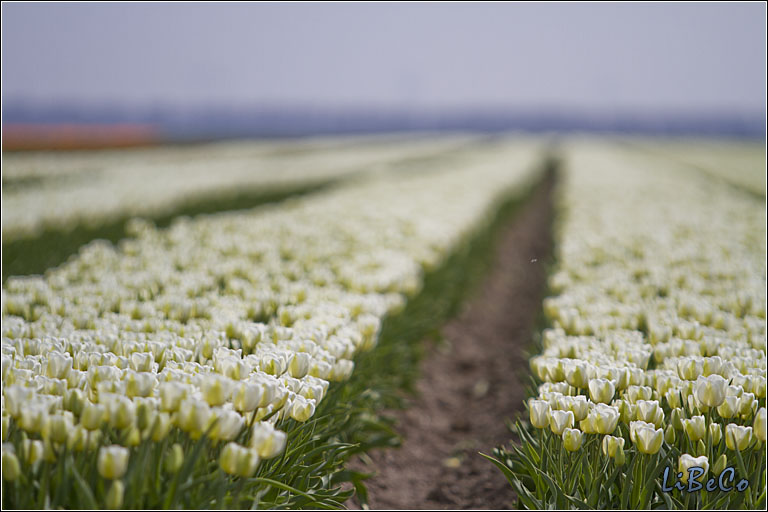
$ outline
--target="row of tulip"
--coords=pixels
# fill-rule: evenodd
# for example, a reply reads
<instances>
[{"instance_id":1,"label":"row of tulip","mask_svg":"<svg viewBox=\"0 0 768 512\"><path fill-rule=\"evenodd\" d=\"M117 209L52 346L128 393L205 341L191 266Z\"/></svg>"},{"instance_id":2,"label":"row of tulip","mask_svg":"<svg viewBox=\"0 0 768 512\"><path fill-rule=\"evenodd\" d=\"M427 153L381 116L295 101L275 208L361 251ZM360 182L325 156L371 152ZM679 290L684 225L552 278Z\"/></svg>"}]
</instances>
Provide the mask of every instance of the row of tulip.
<instances>
[{"instance_id":1,"label":"row of tulip","mask_svg":"<svg viewBox=\"0 0 768 512\"><path fill-rule=\"evenodd\" d=\"M98 506L121 506L124 497L153 484L137 468L146 457L167 471L172 488L157 491L170 495L207 474L208 466L195 466L193 449L209 442L222 474L302 494L258 470L269 460L296 454L290 436L312 418L332 383L348 379L355 368L355 356L375 347L383 318L397 313L421 289L424 273L437 267L470 236L489 222L502 200L525 191L535 177L536 146L526 143L505 143L452 169L396 177L387 174L268 208L185 219L162 231L142 220L131 223L131 236L116 247L97 241L83 248L76 257L42 277L14 277L7 280L2 291L3 477L11 492L38 486L47 505L66 504L65 477L49 487L50 475L72 471L91 475L76 479ZM87 454L94 454L95 470L87 465Z\"/></svg>"},{"instance_id":2,"label":"row of tulip","mask_svg":"<svg viewBox=\"0 0 768 512\"><path fill-rule=\"evenodd\" d=\"M758 195L766 196L766 155L764 141L727 141L671 139L662 141L660 140L636 141L636 147L667 157L693 168L711 175L726 182Z\"/></svg>"},{"instance_id":3,"label":"row of tulip","mask_svg":"<svg viewBox=\"0 0 768 512\"><path fill-rule=\"evenodd\" d=\"M4 156L3 167L4 180L12 186L4 186L2 197L2 235L4 241L36 236L45 229L67 230L82 224L95 226L131 216L155 217L169 215L188 202L202 198L237 196L245 190L281 190L320 184L348 176L363 170L382 168L402 160L433 157L472 142L472 138L456 136L433 139L416 138L409 141L365 138L358 143L341 144L335 141L267 145L263 143L219 143L202 146L140 150L117 150L88 153L36 153Z\"/></svg>"},{"instance_id":4,"label":"row of tulip","mask_svg":"<svg viewBox=\"0 0 768 512\"><path fill-rule=\"evenodd\" d=\"M557 267L549 282L552 294L542 305L550 325L541 335L541 353L529 361L538 388L527 404L530 423L518 423L522 447L497 451L497 463L507 469L524 506L537 508L555 505L624 508L759 507L765 504L766 380L766 232L765 205L711 179L683 171L667 160L584 140L566 148L566 169L560 189L562 217L557 228ZM741 492L725 492L719 487L696 493L672 491L662 477L667 466L686 484L691 466L699 466L697 478L716 477L734 466L749 487Z\"/></svg>"}]
</instances>

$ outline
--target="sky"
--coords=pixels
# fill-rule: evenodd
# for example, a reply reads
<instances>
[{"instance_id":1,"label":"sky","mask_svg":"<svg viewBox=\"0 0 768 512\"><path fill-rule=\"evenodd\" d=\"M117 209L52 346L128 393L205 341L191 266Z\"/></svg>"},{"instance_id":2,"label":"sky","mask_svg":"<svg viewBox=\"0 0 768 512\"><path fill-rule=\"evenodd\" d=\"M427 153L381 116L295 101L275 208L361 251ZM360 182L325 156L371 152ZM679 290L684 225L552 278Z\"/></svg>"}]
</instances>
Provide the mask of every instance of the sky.
<instances>
[{"instance_id":1,"label":"sky","mask_svg":"<svg viewBox=\"0 0 768 512\"><path fill-rule=\"evenodd\" d=\"M593 112L630 111L738 112L761 115L766 107L766 5L762 3L712 3L562 4L556 3L418 4L361 3L353 4L234 3L230 4L86 3L2 3L2 101L114 103L124 105L259 105L452 109L485 108L563 109Z\"/></svg>"}]
</instances>

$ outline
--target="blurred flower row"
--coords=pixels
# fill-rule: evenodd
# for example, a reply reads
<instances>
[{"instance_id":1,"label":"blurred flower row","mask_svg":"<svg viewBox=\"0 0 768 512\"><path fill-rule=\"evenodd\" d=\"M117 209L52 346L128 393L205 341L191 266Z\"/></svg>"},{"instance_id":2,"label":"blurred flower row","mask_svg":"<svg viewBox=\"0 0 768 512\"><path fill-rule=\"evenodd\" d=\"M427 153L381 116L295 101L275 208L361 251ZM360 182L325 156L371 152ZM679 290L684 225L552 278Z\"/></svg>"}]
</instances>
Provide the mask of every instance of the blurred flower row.
<instances>
[{"instance_id":1,"label":"blurred flower row","mask_svg":"<svg viewBox=\"0 0 768 512\"><path fill-rule=\"evenodd\" d=\"M14 459L33 465L41 460L54 461L63 450L98 450L98 473L104 478L119 481L129 463L127 449L145 441L160 442L175 430L195 439L205 437L221 445L220 468L230 474L250 478L262 460L280 455L286 446L286 434L275 428L283 418L303 422L311 418L333 382L350 378L355 354L375 347L384 316L400 311L408 297L419 292L424 271L438 265L474 231L489 222L498 205L511 192L522 191L534 177L535 150L518 148L504 152L509 158L487 158L460 170L369 180L262 209L179 220L163 231L141 220L131 222L131 237L115 247L96 241L83 248L76 257L41 277L10 277L2 291L2 417L4 478L15 480ZM235 442L247 428L247 446Z\"/></svg>"},{"instance_id":2,"label":"blurred flower row","mask_svg":"<svg viewBox=\"0 0 768 512\"><path fill-rule=\"evenodd\" d=\"M679 454L681 467L694 458L718 473L743 458L750 473L765 464L766 416L766 206L713 180L686 172L671 164L615 148L583 144L572 147L560 191L563 216L557 228L558 266L548 282L554 295L546 299L543 306L551 327L542 332L542 353L530 359L531 370L540 383L537 395L528 401L530 423L543 436L555 436L560 446L573 453L595 438L586 457L595 464L605 456L622 466L629 456ZM751 485L761 487L765 474ZM638 500L643 509L652 504Z\"/></svg>"},{"instance_id":3,"label":"blurred flower row","mask_svg":"<svg viewBox=\"0 0 768 512\"><path fill-rule=\"evenodd\" d=\"M95 226L131 216L162 216L171 214L190 201L234 197L246 191L280 191L323 183L408 158L425 158L449 151L469 142L472 138L457 136L437 139L388 140L374 138L351 142L326 140L286 143L220 142L197 146L108 151L10 154L3 157L2 234L4 240L29 237L46 229L72 229L82 224Z\"/></svg>"}]
</instances>

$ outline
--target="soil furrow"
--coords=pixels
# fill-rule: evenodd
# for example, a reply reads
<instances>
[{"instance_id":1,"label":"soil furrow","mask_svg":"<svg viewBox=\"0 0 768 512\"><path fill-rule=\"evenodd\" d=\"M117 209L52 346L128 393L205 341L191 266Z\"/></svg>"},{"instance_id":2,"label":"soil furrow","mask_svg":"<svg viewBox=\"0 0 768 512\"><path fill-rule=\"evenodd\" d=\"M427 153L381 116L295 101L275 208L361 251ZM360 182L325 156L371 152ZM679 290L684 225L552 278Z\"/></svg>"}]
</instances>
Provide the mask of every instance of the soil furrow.
<instances>
[{"instance_id":1,"label":"soil furrow","mask_svg":"<svg viewBox=\"0 0 768 512\"><path fill-rule=\"evenodd\" d=\"M460 313L441 329L442 340L432 342L421 364L416 396L410 399L408 409L390 412L403 439L401 448L375 451L351 464L357 470L374 473L367 483L371 509L441 509L514 508L514 493L502 473L477 453L490 453L494 447L508 442L511 436L505 422L521 410L525 394L524 380L528 371L525 349L529 347L545 290L546 271L551 252L552 191L554 176L551 172L542 186L538 187L527 202L500 232L493 263L485 279L464 305Z\"/></svg>"}]
</instances>

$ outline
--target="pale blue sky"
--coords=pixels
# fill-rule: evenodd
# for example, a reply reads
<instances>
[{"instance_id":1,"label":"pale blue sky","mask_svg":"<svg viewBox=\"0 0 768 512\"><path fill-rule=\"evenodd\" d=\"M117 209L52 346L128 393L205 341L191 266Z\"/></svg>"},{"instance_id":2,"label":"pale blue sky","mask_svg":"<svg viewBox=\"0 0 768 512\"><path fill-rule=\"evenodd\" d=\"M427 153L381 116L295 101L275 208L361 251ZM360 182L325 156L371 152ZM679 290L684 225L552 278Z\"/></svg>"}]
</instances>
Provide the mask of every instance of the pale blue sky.
<instances>
[{"instance_id":1,"label":"pale blue sky","mask_svg":"<svg viewBox=\"0 0 768 512\"><path fill-rule=\"evenodd\" d=\"M719 4L462 4L52 4L3 3L2 9L2 87L4 100L117 102L125 104L252 104L461 108L473 107L562 108L601 112L617 109L703 111L719 110L758 113L766 108L766 5L761 3Z\"/></svg>"}]
</instances>

